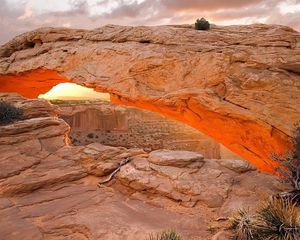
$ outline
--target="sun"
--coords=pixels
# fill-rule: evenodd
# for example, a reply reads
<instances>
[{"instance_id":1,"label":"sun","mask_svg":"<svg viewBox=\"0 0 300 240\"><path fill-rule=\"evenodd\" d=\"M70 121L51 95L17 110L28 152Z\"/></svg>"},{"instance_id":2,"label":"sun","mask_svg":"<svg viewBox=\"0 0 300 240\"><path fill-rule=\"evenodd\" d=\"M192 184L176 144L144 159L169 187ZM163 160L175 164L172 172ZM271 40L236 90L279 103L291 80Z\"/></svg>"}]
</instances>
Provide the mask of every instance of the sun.
<instances>
[{"instance_id":1,"label":"sun","mask_svg":"<svg viewBox=\"0 0 300 240\"><path fill-rule=\"evenodd\" d=\"M93 90L94 89L84 87L77 84L71 83L62 83L53 87L51 90L44 94L40 94L37 98L50 99L48 100L55 99L59 99L63 100L65 99L69 100L86 99L96 99L100 100L109 101L111 96L107 93L100 93Z\"/></svg>"}]
</instances>

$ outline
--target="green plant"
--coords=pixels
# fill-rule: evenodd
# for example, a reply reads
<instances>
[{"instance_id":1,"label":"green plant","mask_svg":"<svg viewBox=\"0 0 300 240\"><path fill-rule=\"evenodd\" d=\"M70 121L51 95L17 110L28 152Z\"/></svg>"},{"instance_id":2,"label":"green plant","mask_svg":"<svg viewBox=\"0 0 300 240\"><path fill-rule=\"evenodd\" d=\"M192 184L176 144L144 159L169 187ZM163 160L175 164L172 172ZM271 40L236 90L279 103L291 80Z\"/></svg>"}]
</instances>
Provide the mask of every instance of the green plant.
<instances>
[{"instance_id":1,"label":"green plant","mask_svg":"<svg viewBox=\"0 0 300 240\"><path fill-rule=\"evenodd\" d=\"M145 239L148 240L183 240L182 237L173 230L167 230L169 231L165 231L159 234L158 234L155 235L151 234Z\"/></svg>"},{"instance_id":2,"label":"green plant","mask_svg":"<svg viewBox=\"0 0 300 240\"><path fill-rule=\"evenodd\" d=\"M297 207L289 201L282 200L284 199L273 198L273 199L267 202L261 209L258 213L258 221L257 234L261 239L268 240L300 240L300 216L299 209L295 208Z\"/></svg>"},{"instance_id":3,"label":"green plant","mask_svg":"<svg viewBox=\"0 0 300 240\"><path fill-rule=\"evenodd\" d=\"M288 192L284 192L277 195L277 197L285 200L289 200L296 204L300 205L300 126L298 125L295 129L295 135L293 139L293 146L294 144L293 150L289 151L285 154L280 156L280 155L273 154L271 158L280 165L274 169L280 177L283 182L288 183L292 186L292 190Z\"/></svg>"},{"instance_id":4,"label":"green plant","mask_svg":"<svg viewBox=\"0 0 300 240\"><path fill-rule=\"evenodd\" d=\"M0 124L8 124L18 120L22 119L23 114L22 110L6 102L2 101L0 101Z\"/></svg>"},{"instance_id":5,"label":"green plant","mask_svg":"<svg viewBox=\"0 0 300 240\"><path fill-rule=\"evenodd\" d=\"M229 229L233 231L235 240L250 240L257 239L256 228L256 226L257 220L255 215L250 214L248 210L243 209L239 209L233 217L229 219L230 223L230 225Z\"/></svg>"},{"instance_id":6,"label":"green plant","mask_svg":"<svg viewBox=\"0 0 300 240\"><path fill-rule=\"evenodd\" d=\"M196 20L195 27L196 30L209 30L210 28L210 24L205 18L201 18L200 20L198 19Z\"/></svg>"}]
</instances>

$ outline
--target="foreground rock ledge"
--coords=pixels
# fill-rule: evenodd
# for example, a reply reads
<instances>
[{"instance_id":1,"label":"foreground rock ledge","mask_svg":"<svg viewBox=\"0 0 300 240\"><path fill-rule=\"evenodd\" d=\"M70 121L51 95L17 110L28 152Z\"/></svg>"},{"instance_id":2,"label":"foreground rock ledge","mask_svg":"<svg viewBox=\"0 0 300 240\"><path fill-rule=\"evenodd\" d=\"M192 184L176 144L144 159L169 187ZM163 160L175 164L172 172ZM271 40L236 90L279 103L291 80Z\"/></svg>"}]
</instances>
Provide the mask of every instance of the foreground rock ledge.
<instances>
[{"instance_id":1,"label":"foreground rock ledge","mask_svg":"<svg viewBox=\"0 0 300 240\"><path fill-rule=\"evenodd\" d=\"M290 140L292 136L294 123L300 120L300 34L292 29L284 26L255 24L257 25L216 27L209 31L196 31L189 26L126 27L110 25L90 31L56 28L46 28L26 33L15 38L0 48L0 91L16 92L33 98L45 92L58 83L70 81L102 91L111 93L111 100L116 103L131 105L159 112L167 116L184 122L198 129L253 163L262 170L271 171L273 164L270 158L271 153L284 151L291 147Z\"/></svg>"},{"instance_id":2,"label":"foreground rock ledge","mask_svg":"<svg viewBox=\"0 0 300 240\"><path fill-rule=\"evenodd\" d=\"M70 127L62 120L56 117L58 109L44 100L37 99L29 100L16 95L0 94L0 98L23 109L25 119L0 127L0 238L7 240L60 240L64 239L81 240L116 240L125 239L129 240L144 239L150 232L159 232L166 229L175 229L183 235L184 239L208 240L213 236L209 229L223 229L225 224L216 219L225 219L232 214L233 210L242 206L253 208L260 202L279 191L282 186L278 185L277 177L257 172L253 166L241 160L222 160L204 159L201 154L185 151L158 150L147 153L141 149L128 149L120 147L105 146L95 142L85 146L69 146L67 135ZM96 183L105 179L128 157L131 161L123 166L113 180L104 187L98 188Z\"/></svg>"}]
</instances>

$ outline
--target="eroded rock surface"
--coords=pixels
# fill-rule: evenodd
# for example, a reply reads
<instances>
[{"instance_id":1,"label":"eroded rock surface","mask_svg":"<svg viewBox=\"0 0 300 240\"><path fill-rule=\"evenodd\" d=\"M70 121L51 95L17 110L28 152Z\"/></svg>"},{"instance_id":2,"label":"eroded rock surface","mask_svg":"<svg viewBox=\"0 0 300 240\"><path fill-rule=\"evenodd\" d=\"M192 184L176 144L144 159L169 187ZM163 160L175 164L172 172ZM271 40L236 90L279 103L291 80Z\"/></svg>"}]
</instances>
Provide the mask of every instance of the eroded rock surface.
<instances>
[{"instance_id":1,"label":"eroded rock surface","mask_svg":"<svg viewBox=\"0 0 300 240\"><path fill-rule=\"evenodd\" d=\"M235 192L236 188L241 188L254 179L258 182L264 181L265 185L262 185L254 183L247 187L248 193L245 195L247 199L251 197L255 198L257 193L262 195L258 198L264 198L270 195L276 188L273 182L274 178L270 176L259 174L241 160L231 160L232 165L229 166L223 163L228 160L216 160L208 159L204 160L202 156L196 153L191 152L163 150L152 152L148 156L140 157L123 167L117 177L122 184L129 187L138 192L146 192L157 201L162 196L179 202L182 206L192 207L197 204L204 205L209 208L223 208L229 212L233 209L226 205L226 199L237 197L239 194ZM260 194L255 190L259 187L261 189ZM242 176L238 172L245 172ZM239 204L235 202L237 208Z\"/></svg>"},{"instance_id":2,"label":"eroded rock surface","mask_svg":"<svg viewBox=\"0 0 300 240\"><path fill-rule=\"evenodd\" d=\"M58 240L62 239L95 240L101 239L112 240L125 239L129 240L144 239L150 232L159 232L166 229L175 229L187 239L208 240L213 234L208 230L212 227L222 230L222 225L218 220L230 216L233 210L241 206L255 207L258 202L267 198L281 187L274 176L259 173L254 167L240 160L210 160L197 153L182 151L159 150L147 153L140 149L130 149L106 146L96 143L85 146L70 146L64 140L68 127L61 119L54 117L37 117L20 121L4 126L0 126L0 237L6 240L25 239L35 239ZM128 157L131 161L122 167L115 177L102 188L97 187L97 183L104 180ZM43 100L32 100L31 108L42 105ZM20 97L21 102L26 101Z\"/></svg>"},{"instance_id":3,"label":"eroded rock surface","mask_svg":"<svg viewBox=\"0 0 300 240\"><path fill-rule=\"evenodd\" d=\"M77 30L57 28L45 28L26 33L15 38L0 48L0 91L15 91L30 97L35 97L49 89L57 83L70 81L102 91L111 93L112 100L117 103L132 105L159 112L175 119L185 122L217 140L261 169L271 172L273 164L270 158L271 152L282 152L290 147L290 138L293 134L293 126L300 118L299 108L300 100L300 37L299 33L286 26L255 24L246 26L215 27L209 31L196 31L190 26L129 27L109 25L93 30Z\"/></svg>"},{"instance_id":4,"label":"eroded rock surface","mask_svg":"<svg viewBox=\"0 0 300 240\"><path fill-rule=\"evenodd\" d=\"M60 112L60 110L58 106L50 104L47 100L41 100L43 99L36 100L25 98L17 94L8 93L0 92L0 101L8 102L18 108L22 108L23 117L21 118L26 119L27 119L39 117L57 117Z\"/></svg>"}]
</instances>

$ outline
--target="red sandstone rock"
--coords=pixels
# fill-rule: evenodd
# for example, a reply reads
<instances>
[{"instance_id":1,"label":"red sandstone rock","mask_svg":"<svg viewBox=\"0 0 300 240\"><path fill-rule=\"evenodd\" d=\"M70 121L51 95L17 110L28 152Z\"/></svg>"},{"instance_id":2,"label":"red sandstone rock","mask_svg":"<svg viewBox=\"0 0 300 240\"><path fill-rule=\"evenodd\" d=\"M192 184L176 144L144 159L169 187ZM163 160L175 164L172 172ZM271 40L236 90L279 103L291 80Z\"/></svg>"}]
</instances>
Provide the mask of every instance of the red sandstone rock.
<instances>
[{"instance_id":1,"label":"red sandstone rock","mask_svg":"<svg viewBox=\"0 0 300 240\"><path fill-rule=\"evenodd\" d=\"M40 99L38 100L29 99L19 96L21 95L9 93L4 93L0 92L0 101L8 102L18 108L22 109L23 116L21 118L26 119L38 117L57 117L60 112L59 108L55 105L50 104L47 100Z\"/></svg>"},{"instance_id":2,"label":"red sandstone rock","mask_svg":"<svg viewBox=\"0 0 300 240\"><path fill-rule=\"evenodd\" d=\"M231 204L240 204L233 199L238 195L233 189L244 184L244 182L252 181L251 187L249 186L244 188L248 191L243 197L247 198L259 197L261 199L267 198L277 188L272 176L260 175L255 171L246 163L242 164L243 160L230 160L230 169L226 163L229 160L205 160L196 153L185 151L172 151L168 150L158 151L150 152L149 157L139 157L123 167L117 177L122 184L139 192L142 191L150 195L164 197L178 201L184 206L195 206L196 204L205 205L210 208L219 208L223 206L227 209L228 213L222 212L226 215L236 207L225 205L226 199L233 197ZM255 189L257 186L262 190L258 193ZM255 184L264 182L264 185ZM270 186L269 182L273 182Z\"/></svg>"},{"instance_id":3,"label":"red sandstone rock","mask_svg":"<svg viewBox=\"0 0 300 240\"><path fill-rule=\"evenodd\" d=\"M149 155L149 162L161 166L167 166L182 167L186 167L190 165L195 163L199 163L203 162L203 155L188 151L178 151L162 150L158 150L156 151L152 151Z\"/></svg>"},{"instance_id":4,"label":"red sandstone rock","mask_svg":"<svg viewBox=\"0 0 300 240\"><path fill-rule=\"evenodd\" d=\"M263 174L253 170L248 164L242 164L239 160L221 163L226 160L205 160L198 153L169 151L158 151L148 154L142 150L103 146L97 143L84 146L56 145L57 139L65 139L68 126L61 119L54 117L36 117L0 127L0 237L7 240L24 239L43 239L47 240L70 239L91 240L102 239L113 240L126 239L130 240L143 239L150 233L174 228L187 239L208 240L211 236L207 228L219 217L228 217L234 209L247 205L253 208L258 202L268 198L270 194L278 192L277 180L274 176ZM96 176L103 176L114 170L123 159L129 157L132 161L123 167L107 187L98 188L97 183L101 180ZM30 105L37 112L36 106L45 107L33 99Z\"/></svg>"},{"instance_id":5,"label":"red sandstone rock","mask_svg":"<svg viewBox=\"0 0 300 240\"><path fill-rule=\"evenodd\" d=\"M196 31L188 26L125 27L109 25L92 31L46 28L30 32L17 37L0 47L0 91L15 91L30 97L36 97L58 83L70 81L110 93L113 102L131 105L159 112L190 125L220 142L230 149L256 165L260 169L271 171L273 162L269 159L272 152L283 152L289 148L294 123L300 119L299 107L300 37L299 33L288 27L273 25L256 24L247 26L216 27L209 31Z\"/></svg>"}]
</instances>

